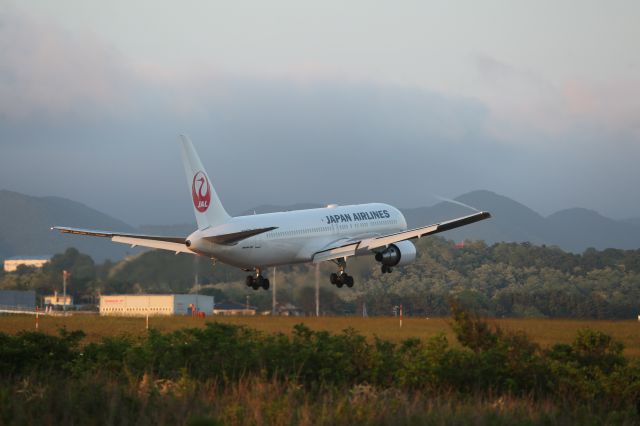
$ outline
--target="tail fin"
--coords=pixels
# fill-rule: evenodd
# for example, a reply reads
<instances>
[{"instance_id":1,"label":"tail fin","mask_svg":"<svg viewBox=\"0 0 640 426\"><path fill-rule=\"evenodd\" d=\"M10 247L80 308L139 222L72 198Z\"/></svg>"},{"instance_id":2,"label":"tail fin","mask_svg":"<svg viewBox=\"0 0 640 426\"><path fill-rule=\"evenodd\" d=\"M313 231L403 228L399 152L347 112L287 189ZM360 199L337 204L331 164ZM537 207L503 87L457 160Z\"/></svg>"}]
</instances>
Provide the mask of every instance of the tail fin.
<instances>
[{"instance_id":1,"label":"tail fin","mask_svg":"<svg viewBox=\"0 0 640 426\"><path fill-rule=\"evenodd\" d=\"M211 184L208 176L191 141L184 135L180 135L182 150L182 156L186 174L188 185L192 195L195 216L197 221L198 229L204 229L208 227L220 225L228 221L230 217L222 205L218 196L215 190Z\"/></svg>"}]
</instances>

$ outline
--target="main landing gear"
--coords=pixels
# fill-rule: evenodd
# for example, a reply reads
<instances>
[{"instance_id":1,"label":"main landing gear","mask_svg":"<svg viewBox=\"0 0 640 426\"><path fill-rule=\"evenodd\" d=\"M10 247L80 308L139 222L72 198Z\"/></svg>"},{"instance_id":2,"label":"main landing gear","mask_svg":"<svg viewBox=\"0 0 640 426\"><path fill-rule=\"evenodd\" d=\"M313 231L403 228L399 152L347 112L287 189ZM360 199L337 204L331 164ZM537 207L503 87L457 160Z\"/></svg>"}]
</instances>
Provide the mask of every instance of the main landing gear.
<instances>
[{"instance_id":1,"label":"main landing gear","mask_svg":"<svg viewBox=\"0 0 640 426\"><path fill-rule=\"evenodd\" d=\"M330 281L332 285L336 285L338 288L342 288L345 285L350 288L354 286L354 281L353 277L348 275L345 271L346 266L346 262L343 257L335 262L338 264L339 269L339 273L332 273L330 276Z\"/></svg>"},{"instance_id":2,"label":"main landing gear","mask_svg":"<svg viewBox=\"0 0 640 426\"><path fill-rule=\"evenodd\" d=\"M332 273L330 276L330 280L331 284L335 285L339 288L342 288L344 284L345 285L350 288L353 287L354 283L353 277L346 274L347 273L341 272L343 273Z\"/></svg>"},{"instance_id":3,"label":"main landing gear","mask_svg":"<svg viewBox=\"0 0 640 426\"><path fill-rule=\"evenodd\" d=\"M261 275L260 269L256 269L255 275L251 275L247 276L245 282L247 286L252 288L257 291L259 288L263 288L264 290L268 290L270 285L269 280Z\"/></svg>"}]
</instances>

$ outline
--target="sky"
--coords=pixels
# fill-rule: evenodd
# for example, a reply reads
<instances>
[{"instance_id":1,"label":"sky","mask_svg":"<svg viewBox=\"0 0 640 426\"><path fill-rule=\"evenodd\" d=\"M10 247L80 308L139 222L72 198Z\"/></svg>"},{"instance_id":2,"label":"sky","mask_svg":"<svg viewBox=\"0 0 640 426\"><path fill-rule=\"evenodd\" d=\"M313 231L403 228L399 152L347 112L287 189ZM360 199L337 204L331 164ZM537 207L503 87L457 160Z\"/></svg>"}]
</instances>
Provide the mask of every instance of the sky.
<instances>
[{"instance_id":1,"label":"sky","mask_svg":"<svg viewBox=\"0 0 640 426\"><path fill-rule=\"evenodd\" d=\"M349 1L172 1L0 0L0 188L38 196L53 195L76 200L134 225L193 222L190 194L179 157L178 134L190 135L227 210L236 213L263 204L387 202L402 208L435 204L440 196L452 198L472 190L487 189L512 198L546 215L568 207L585 207L614 218L640 217L640 48L640 2L633 1Z\"/></svg>"}]
</instances>

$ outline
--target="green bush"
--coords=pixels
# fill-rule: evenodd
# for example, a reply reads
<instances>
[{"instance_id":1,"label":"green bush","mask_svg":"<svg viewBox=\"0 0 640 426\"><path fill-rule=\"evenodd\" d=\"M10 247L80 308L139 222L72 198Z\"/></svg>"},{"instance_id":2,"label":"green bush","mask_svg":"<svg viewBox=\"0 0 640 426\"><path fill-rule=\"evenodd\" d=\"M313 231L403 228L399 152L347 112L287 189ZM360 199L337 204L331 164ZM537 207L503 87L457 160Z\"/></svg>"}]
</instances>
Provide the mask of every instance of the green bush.
<instances>
[{"instance_id":1,"label":"green bush","mask_svg":"<svg viewBox=\"0 0 640 426\"><path fill-rule=\"evenodd\" d=\"M165 333L152 330L144 337L136 338L125 336L105 338L96 343L81 345L82 333L62 330L58 336L28 332L12 335L0 334L0 378L11 383L27 380L66 378L86 384L100 378L116 383L136 383L147 380L175 383L190 392L199 383L217 383L224 387L252 377L268 382L301 384L308 392L364 386L407 392L423 392L436 397L444 395L471 396L509 396L556 399L573 406L586 403L628 409L640 399L640 361L626 359L622 354L623 346L606 334L588 329L580 330L572 344L558 344L544 351L523 333L508 333L490 325L478 317L454 305L452 325L461 347L451 345L443 333L424 341L413 338L396 344L377 338L371 342L351 328L337 334L313 330L303 325L295 325L292 335L262 333L246 327L210 322L206 327Z\"/></svg>"},{"instance_id":2,"label":"green bush","mask_svg":"<svg viewBox=\"0 0 640 426\"><path fill-rule=\"evenodd\" d=\"M59 336L55 336L37 332L21 332L14 336L0 333L0 374L5 377L28 375L34 373L61 373L65 374L69 372L79 352L79 342L84 336L83 331L68 332L62 328Z\"/></svg>"}]
</instances>

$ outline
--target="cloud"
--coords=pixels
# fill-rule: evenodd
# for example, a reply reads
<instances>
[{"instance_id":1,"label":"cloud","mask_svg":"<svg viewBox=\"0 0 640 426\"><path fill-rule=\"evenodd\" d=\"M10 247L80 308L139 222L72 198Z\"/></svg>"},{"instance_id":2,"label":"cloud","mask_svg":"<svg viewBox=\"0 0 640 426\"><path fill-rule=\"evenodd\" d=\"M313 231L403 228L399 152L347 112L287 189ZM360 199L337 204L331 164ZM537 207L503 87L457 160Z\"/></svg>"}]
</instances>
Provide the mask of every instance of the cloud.
<instances>
[{"instance_id":1,"label":"cloud","mask_svg":"<svg viewBox=\"0 0 640 426\"><path fill-rule=\"evenodd\" d=\"M192 221L189 197L179 159L176 134L189 132L227 208L234 213L261 204L283 204L306 201L343 203L381 201L407 207L433 203L432 192L452 197L473 189L489 189L512 196L543 210L579 205L610 212L600 207L640 208L637 201L606 188L632 193L640 172L630 164L638 148L620 149L620 135L611 130L624 128L638 116L629 113L621 122L612 121L611 128L600 124L602 95L590 85L556 86L535 75L487 57L479 59L478 70L488 92L476 99L448 95L435 90L370 83L318 74L312 78L228 73L215 64L185 64L171 68L126 57L91 34L70 33L41 18L14 9L1 13L0 24L0 181L3 187L36 195L59 195L78 200L132 223ZM607 139L614 148L598 143Z\"/></svg>"},{"instance_id":2,"label":"cloud","mask_svg":"<svg viewBox=\"0 0 640 426\"><path fill-rule=\"evenodd\" d=\"M588 122L595 126L599 126L616 135L616 140L632 140L636 143L640 143L640 78L634 81L629 79L611 81L606 83L590 84L580 80L574 80L568 81L563 85L562 92L569 113L574 121Z\"/></svg>"},{"instance_id":3,"label":"cloud","mask_svg":"<svg viewBox=\"0 0 640 426\"><path fill-rule=\"evenodd\" d=\"M132 76L123 57L114 49L103 43L90 34L72 34L42 17L32 15L6 4L0 12L0 95L0 116L14 120L27 120L35 117L53 119L64 119L67 114L83 114L95 107L105 110L117 111L130 102L128 91Z\"/></svg>"},{"instance_id":4,"label":"cloud","mask_svg":"<svg viewBox=\"0 0 640 426\"><path fill-rule=\"evenodd\" d=\"M124 113L117 110L118 98L95 96L90 106L79 96L69 96L63 108L57 103L50 106L49 115L55 118L55 124L34 113L29 120L0 119L0 147L5 155L0 166L0 180L8 188L33 194L54 194L76 199L131 222L174 222L192 219L175 137L180 132L190 133L225 203L232 212L267 203L285 204L298 201L343 202L385 200L403 205L415 203L405 190L421 180L449 195L463 191L466 174L485 168L478 160L492 155L491 141L484 136L485 107L476 101L408 88L334 81L291 81L285 78L228 75L212 67L169 69L143 65L127 66L110 63L118 59L106 53L100 62L127 72L117 74L113 88L126 87L129 92L122 95ZM23 109L32 112L41 107L32 99ZM430 200L426 189L414 196ZM37 170L37 175L20 173L20 169ZM462 173L451 171L460 165Z\"/></svg>"},{"instance_id":5,"label":"cloud","mask_svg":"<svg viewBox=\"0 0 640 426\"><path fill-rule=\"evenodd\" d=\"M640 141L640 78L635 80L614 80L606 83L586 81L576 77L556 84L532 71L518 68L486 55L478 55L475 60L479 84L482 88L479 97L489 108L491 119L490 127L493 135L510 143L531 143L557 145L557 143L570 143L576 139L570 136L586 128L598 134L607 133L611 136L610 140L621 142L632 140Z\"/></svg>"}]
</instances>

